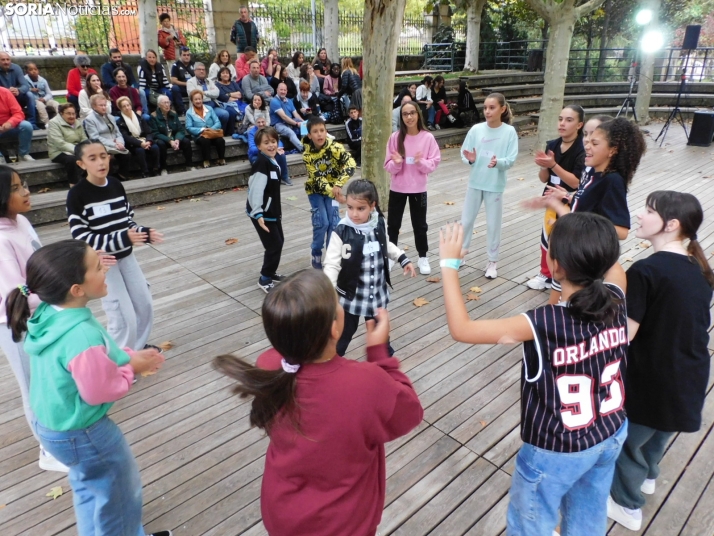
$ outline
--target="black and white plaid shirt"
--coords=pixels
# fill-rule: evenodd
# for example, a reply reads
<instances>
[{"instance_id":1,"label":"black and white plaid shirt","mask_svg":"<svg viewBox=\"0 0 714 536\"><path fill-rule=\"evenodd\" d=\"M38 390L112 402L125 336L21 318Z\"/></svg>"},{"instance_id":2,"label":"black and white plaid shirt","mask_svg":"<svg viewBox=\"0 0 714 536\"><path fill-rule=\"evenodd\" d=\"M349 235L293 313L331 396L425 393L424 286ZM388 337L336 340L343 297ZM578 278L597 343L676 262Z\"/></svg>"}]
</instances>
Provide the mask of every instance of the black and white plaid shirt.
<instances>
[{"instance_id":1,"label":"black and white plaid shirt","mask_svg":"<svg viewBox=\"0 0 714 536\"><path fill-rule=\"evenodd\" d=\"M364 254L361 267L361 277L353 299L349 300L340 295L340 303L346 312L356 316L374 317L378 308L386 308L389 300L389 293L385 275L385 269L382 252L378 249ZM374 228L365 237L365 245L372 244L379 245Z\"/></svg>"}]
</instances>

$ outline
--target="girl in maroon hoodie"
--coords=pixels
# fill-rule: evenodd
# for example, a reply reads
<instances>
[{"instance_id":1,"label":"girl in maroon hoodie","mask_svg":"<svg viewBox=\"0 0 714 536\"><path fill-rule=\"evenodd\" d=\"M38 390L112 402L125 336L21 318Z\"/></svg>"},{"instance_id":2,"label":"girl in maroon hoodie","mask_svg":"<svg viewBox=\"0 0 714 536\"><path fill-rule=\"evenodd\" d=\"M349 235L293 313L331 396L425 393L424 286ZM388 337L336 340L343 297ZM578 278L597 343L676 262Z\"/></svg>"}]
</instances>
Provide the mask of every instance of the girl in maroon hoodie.
<instances>
[{"instance_id":1,"label":"girl in maroon hoodie","mask_svg":"<svg viewBox=\"0 0 714 536\"><path fill-rule=\"evenodd\" d=\"M227 355L217 357L214 364L221 372L239 381L232 390L239 396L254 396L250 418L251 424L266 430L270 438L262 483L261 507L264 524L269 534L299 536L343 535L358 536L374 535L381 519L386 488L384 444L408 433L422 421L423 409L409 379L399 369L398 360L387 355L389 317L383 309L367 325L367 362L357 362L336 355L336 347L344 325L344 313L332 284L320 270L300 271L283 281L265 299L262 309L264 329L273 348L259 356L256 368L242 359Z\"/></svg>"}]
</instances>

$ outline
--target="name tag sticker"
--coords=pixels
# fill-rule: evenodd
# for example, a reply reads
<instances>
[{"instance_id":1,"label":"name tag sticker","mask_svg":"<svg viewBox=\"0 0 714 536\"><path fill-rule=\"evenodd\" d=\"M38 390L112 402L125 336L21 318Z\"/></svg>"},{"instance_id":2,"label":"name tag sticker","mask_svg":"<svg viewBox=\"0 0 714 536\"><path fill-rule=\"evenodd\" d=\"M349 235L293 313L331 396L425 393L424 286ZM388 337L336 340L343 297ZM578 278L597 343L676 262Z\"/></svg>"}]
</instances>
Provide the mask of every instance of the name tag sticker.
<instances>
[{"instance_id":1,"label":"name tag sticker","mask_svg":"<svg viewBox=\"0 0 714 536\"><path fill-rule=\"evenodd\" d=\"M494 152L489 150L482 150L481 153L482 156L489 161L491 160L494 155Z\"/></svg>"},{"instance_id":2,"label":"name tag sticker","mask_svg":"<svg viewBox=\"0 0 714 536\"><path fill-rule=\"evenodd\" d=\"M271 171L270 174L270 179L278 180L277 172L273 171Z\"/></svg>"},{"instance_id":3,"label":"name tag sticker","mask_svg":"<svg viewBox=\"0 0 714 536\"><path fill-rule=\"evenodd\" d=\"M340 203L336 200L333 199L332 202L332 206L335 207L339 207L340 205Z\"/></svg>"},{"instance_id":4,"label":"name tag sticker","mask_svg":"<svg viewBox=\"0 0 714 536\"><path fill-rule=\"evenodd\" d=\"M413 157L409 157L409 156L405 158L405 163L409 165L413 165L415 162L415 158Z\"/></svg>"},{"instance_id":5,"label":"name tag sticker","mask_svg":"<svg viewBox=\"0 0 714 536\"><path fill-rule=\"evenodd\" d=\"M111 209L109 204L104 204L106 205L101 205L94 207L93 212L95 216L100 217L109 215L111 213Z\"/></svg>"},{"instance_id":6,"label":"name tag sticker","mask_svg":"<svg viewBox=\"0 0 714 536\"><path fill-rule=\"evenodd\" d=\"M380 251L380 247L379 242L375 241L365 243L363 247L363 254L370 254L375 253Z\"/></svg>"},{"instance_id":7,"label":"name tag sticker","mask_svg":"<svg viewBox=\"0 0 714 536\"><path fill-rule=\"evenodd\" d=\"M561 184L561 179L556 175L551 175L550 178L551 183L555 185L557 185Z\"/></svg>"}]
</instances>

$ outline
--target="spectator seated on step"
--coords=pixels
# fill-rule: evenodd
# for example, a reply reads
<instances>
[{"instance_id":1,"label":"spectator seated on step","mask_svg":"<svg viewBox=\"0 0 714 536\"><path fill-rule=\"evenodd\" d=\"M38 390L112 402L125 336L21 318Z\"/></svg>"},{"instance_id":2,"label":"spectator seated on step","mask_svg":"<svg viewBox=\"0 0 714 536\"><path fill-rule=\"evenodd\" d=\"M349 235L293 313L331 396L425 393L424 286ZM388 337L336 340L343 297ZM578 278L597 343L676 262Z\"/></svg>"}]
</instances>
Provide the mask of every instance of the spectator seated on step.
<instances>
[{"instance_id":1,"label":"spectator seated on step","mask_svg":"<svg viewBox=\"0 0 714 536\"><path fill-rule=\"evenodd\" d=\"M82 171L77 164L77 159L74 152L76 145L87 139L83 126L77 118L77 114L74 107L70 102L59 105L59 114L49 121L47 135L48 156L53 162L64 166L70 187L78 183L82 176Z\"/></svg>"},{"instance_id":2,"label":"spectator seated on step","mask_svg":"<svg viewBox=\"0 0 714 536\"><path fill-rule=\"evenodd\" d=\"M35 131L38 129L36 118L35 100L29 91L30 87L28 82L25 78L22 70L19 65L13 63L9 54L4 51L0 53L0 86L10 91L10 92L21 107L27 109L26 118Z\"/></svg>"},{"instance_id":3,"label":"spectator seated on step","mask_svg":"<svg viewBox=\"0 0 714 536\"><path fill-rule=\"evenodd\" d=\"M0 86L0 139L9 139L13 140L17 139L19 144L18 151L19 161L31 161L35 160L29 154L31 145L33 128L29 121L26 121L23 111L15 97L8 89ZM7 154L2 154L2 163L5 163Z\"/></svg>"},{"instance_id":4,"label":"spectator seated on step","mask_svg":"<svg viewBox=\"0 0 714 536\"><path fill-rule=\"evenodd\" d=\"M121 113L118 104L118 100L123 97L129 98L132 105L132 109L143 117L146 122L149 118L148 108L144 108L140 96L140 92L135 88L128 85L128 79L126 71L120 67L115 70L113 74L117 84L110 89L109 93L112 103L112 107L116 116L119 117Z\"/></svg>"},{"instance_id":5,"label":"spectator seated on step","mask_svg":"<svg viewBox=\"0 0 714 536\"><path fill-rule=\"evenodd\" d=\"M180 116L184 115L186 111L183 101L183 99L188 97L187 86L188 81L194 77L194 64L191 58L191 51L186 47L180 47L180 59L175 62L171 69L171 82L172 86L171 91L172 102L177 113Z\"/></svg>"},{"instance_id":6,"label":"spectator seated on step","mask_svg":"<svg viewBox=\"0 0 714 536\"><path fill-rule=\"evenodd\" d=\"M188 80L186 88L190 96L195 89L200 89L203 94L204 105L213 109L221 124L224 132L224 136L230 136L234 132L236 115L231 113L220 105L218 99L220 91L214 82L208 79L205 65L199 61L194 64L194 77Z\"/></svg>"},{"instance_id":7,"label":"spectator seated on step","mask_svg":"<svg viewBox=\"0 0 714 536\"><path fill-rule=\"evenodd\" d=\"M235 65L235 70L239 81L250 74L250 64L254 59L258 61L256 50L252 47L246 47L243 53L238 55ZM265 76L265 73L261 65L260 75Z\"/></svg>"},{"instance_id":8,"label":"spectator seated on step","mask_svg":"<svg viewBox=\"0 0 714 536\"><path fill-rule=\"evenodd\" d=\"M87 55L79 54L72 59L75 67L68 72L66 84L67 96L67 101L73 104L77 113L80 114L79 94L85 87L87 77L91 74L98 75L94 69L90 68L91 60Z\"/></svg>"},{"instance_id":9,"label":"spectator seated on step","mask_svg":"<svg viewBox=\"0 0 714 536\"><path fill-rule=\"evenodd\" d=\"M160 150L161 174L163 175L167 174L166 168L167 154L169 149L175 152L181 151L184 156L186 166L193 170L192 163L192 145L184 126L179 119L177 114L171 110L171 101L166 95L159 95L157 102L157 109L152 115L150 122L151 129L153 137Z\"/></svg>"},{"instance_id":10,"label":"spectator seated on step","mask_svg":"<svg viewBox=\"0 0 714 536\"><path fill-rule=\"evenodd\" d=\"M304 149L303 144L298 136L300 132L300 125L304 121L295 108L292 100L287 97L287 85L281 82L277 88L277 95L270 103L270 122L280 135L286 137L295 148L301 153Z\"/></svg>"},{"instance_id":11,"label":"spectator seated on step","mask_svg":"<svg viewBox=\"0 0 714 536\"><path fill-rule=\"evenodd\" d=\"M120 68L124 70L127 80L126 84L134 89L138 89L140 85L135 76L132 67L128 64L124 62L121 52L116 48L110 49L110 60L106 63L102 65L100 73L103 83L104 89L111 94L111 89L117 85L116 74L116 70ZM147 116L149 112L145 94L141 99L142 92L140 92L141 108ZM117 100L113 98L113 101Z\"/></svg>"},{"instance_id":12,"label":"spectator seated on step","mask_svg":"<svg viewBox=\"0 0 714 536\"><path fill-rule=\"evenodd\" d=\"M249 74L242 79L241 84L243 91L243 97L249 104L252 100L254 94L260 94L268 104L275 94L273 87L268 82L265 76L261 75L260 70L260 63L254 59L249 63Z\"/></svg>"},{"instance_id":13,"label":"spectator seated on step","mask_svg":"<svg viewBox=\"0 0 714 536\"><path fill-rule=\"evenodd\" d=\"M132 158L125 145L125 141L117 125L115 117L108 110L108 101L104 94L99 93L91 96L89 100L92 111L83 121L83 125L88 138L91 140L95 139L100 141L105 147L108 153L113 156L114 161L118 164L120 180L126 180L127 171Z\"/></svg>"},{"instance_id":14,"label":"spectator seated on step","mask_svg":"<svg viewBox=\"0 0 714 536\"><path fill-rule=\"evenodd\" d=\"M58 111L59 103L53 99L52 92L46 79L40 76L39 69L34 62L29 62L24 65L25 77L29 85L29 94L34 97L38 124L47 125L51 117L50 116L54 117Z\"/></svg>"}]
</instances>

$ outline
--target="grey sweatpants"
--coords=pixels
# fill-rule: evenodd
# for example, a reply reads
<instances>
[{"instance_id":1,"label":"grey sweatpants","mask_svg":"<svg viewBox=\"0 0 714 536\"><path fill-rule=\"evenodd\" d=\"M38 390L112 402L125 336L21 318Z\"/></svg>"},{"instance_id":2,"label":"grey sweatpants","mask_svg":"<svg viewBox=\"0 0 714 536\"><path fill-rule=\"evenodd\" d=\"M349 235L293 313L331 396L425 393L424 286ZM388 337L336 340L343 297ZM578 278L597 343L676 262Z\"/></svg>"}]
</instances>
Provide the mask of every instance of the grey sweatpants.
<instances>
[{"instance_id":1,"label":"grey sweatpants","mask_svg":"<svg viewBox=\"0 0 714 536\"><path fill-rule=\"evenodd\" d=\"M467 188L462 217L462 224L464 228L464 238L463 249L469 249L470 244L473 234L473 230L476 218L480 209L482 202L485 204L487 223L487 253L489 262L497 262L501 236L502 217L503 207L503 192L490 192L472 188Z\"/></svg>"},{"instance_id":2,"label":"grey sweatpants","mask_svg":"<svg viewBox=\"0 0 714 536\"><path fill-rule=\"evenodd\" d=\"M128 256L117 260L117 264L113 266L107 271L106 278L108 293L102 300L102 305L107 317L107 331L120 348L128 347L135 350L143 349L149 338L153 324L153 306L149 285L133 253Z\"/></svg>"},{"instance_id":3,"label":"grey sweatpants","mask_svg":"<svg viewBox=\"0 0 714 536\"><path fill-rule=\"evenodd\" d=\"M35 433L34 425L35 417L30 405L29 389L30 381L30 358L23 348L24 341L17 343L12 340L11 331L5 322L0 325L0 345L7 359L19 385L22 402L25 416L32 432L36 439L40 440Z\"/></svg>"}]
</instances>

